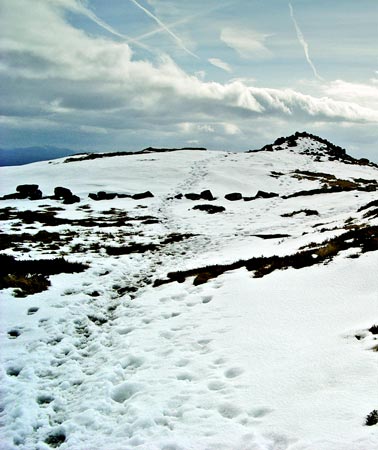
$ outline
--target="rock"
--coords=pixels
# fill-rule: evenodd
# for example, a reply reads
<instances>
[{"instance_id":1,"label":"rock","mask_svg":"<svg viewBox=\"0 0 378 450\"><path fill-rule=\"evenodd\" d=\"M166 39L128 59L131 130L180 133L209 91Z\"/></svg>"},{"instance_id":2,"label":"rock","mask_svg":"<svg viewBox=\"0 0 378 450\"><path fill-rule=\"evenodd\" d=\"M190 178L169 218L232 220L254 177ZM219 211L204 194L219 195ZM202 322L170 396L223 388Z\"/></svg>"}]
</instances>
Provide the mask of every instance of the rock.
<instances>
[{"instance_id":1,"label":"rock","mask_svg":"<svg viewBox=\"0 0 378 450\"><path fill-rule=\"evenodd\" d=\"M176 199L182 199L183 198L183 194L181 193L178 194L173 197Z\"/></svg>"},{"instance_id":2,"label":"rock","mask_svg":"<svg viewBox=\"0 0 378 450\"><path fill-rule=\"evenodd\" d=\"M42 191L38 189L34 192L35 193L30 194L28 198L31 200L40 200L42 197Z\"/></svg>"},{"instance_id":3,"label":"rock","mask_svg":"<svg viewBox=\"0 0 378 450\"><path fill-rule=\"evenodd\" d=\"M243 197L243 200L249 202L247 201L252 201L256 199L256 197L254 196L252 197Z\"/></svg>"},{"instance_id":4,"label":"rock","mask_svg":"<svg viewBox=\"0 0 378 450\"><path fill-rule=\"evenodd\" d=\"M185 198L187 198L187 199L195 201L195 200L199 200L201 199L201 195L193 193L187 193L189 194L185 194Z\"/></svg>"},{"instance_id":5,"label":"rock","mask_svg":"<svg viewBox=\"0 0 378 450\"><path fill-rule=\"evenodd\" d=\"M66 197L63 201L63 204L71 204L75 203L80 202L80 198L79 197L75 195L71 195L70 197Z\"/></svg>"},{"instance_id":6,"label":"rock","mask_svg":"<svg viewBox=\"0 0 378 450\"><path fill-rule=\"evenodd\" d=\"M90 199L97 201L98 199L98 197L96 193L89 193L88 196Z\"/></svg>"},{"instance_id":7,"label":"rock","mask_svg":"<svg viewBox=\"0 0 378 450\"><path fill-rule=\"evenodd\" d=\"M132 198L132 195L128 194L117 194L117 198Z\"/></svg>"},{"instance_id":8,"label":"rock","mask_svg":"<svg viewBox=\"0 0 378 450\"><path fill-rule=\"evenodd\" d=\"M13 198L25 199L28 198L31 200L38 200L42 198L42 192L37 188L40 186L33 184L24 184L26 185L21 185L17 186L16 191L20 194L10 194L12 195L16 195L18 196Z\"/></svg>"},{"instance_id":9,"label":"rock","mask_svg":"<svg viewBox=\"0 0 378 450\"><path fill-rule=\"evenodd\" d=\"M255 198L268 198L277 197L280 195L278 194L273 192L269 192L261 191L259 190L256 195Z\"/></svg>"},{"instance_id":10,"label":"rock","mask_svg":"<svg viewBox=\"0 0 378 450\"><path fill-rule=\"evenodd\" d=\"M240 193L235 192L235 193L226 194L224 198L230 201L237 201L242 199L242 194Z\"/></svg>"},{"instance_id":11,"label":"rock","mask_svg":"<svg viewBox=\"0 0 378 450\"><path fill-rule=\"evenodd\" d=\"M55 187L54 192L54 199L63 199L63 204L71 204L75 203L80 202L80 198L77 196L72 194L71 190L67 188L58 186L60 187Z\"/></svg>"},{"instance_id":12,"label":"rock","mask_svg":"<svg viewBox=\"0 0 378 450\"><path fill-rule=\"evenodd\" d=\"M145 192L132 195L132 197L135 201L136 200L147 198L154 197L154 195L149 191L147 191Z\"/></svg>"},{"instance_id":13,"label":"rock","mask_svg":"<svg viewBox=\"0 0 378 450\"><path fill-rule=\"evenodd\" d=\"M204 200L208 200L210 201L215 200L215 199L212 194L210 190L206 190L202 191L200 195L202 197L200 198Z\"/></svg>"},{"instance_id":14,"label":"rock","mask_svg":"<svg viewBox=\"0 0 378 450\"><path fill-rule=\"evenodd\" d=\"M117 195L116 193L107 193L104 191L99 191L97 194L97 200L110 200L114 199Z\"/></svg>"},{"instance_id":15,"label":"rock","mask_svg":"<svg viewBox=\"0 0 378 450\"><path fill-rule=\"evenodd\" d=\"M201 204L203 205L198 205L194 206L193 210L198 210L206 212L210 214L220 213L221 212L225 211L225 208L222 206L213 205L209 204Z\"/></svg>"},{"instance_id":16,"label":"rock","mask_svg":"<svg viewBox=\"0 0 378 450\"><path fill-rule=\"evenodd\" d=\"M56 199L63 199L71 197L73 195L70 189L63 187L55 187L54 191L54 195Z\"/></svg>"}]
</instances>

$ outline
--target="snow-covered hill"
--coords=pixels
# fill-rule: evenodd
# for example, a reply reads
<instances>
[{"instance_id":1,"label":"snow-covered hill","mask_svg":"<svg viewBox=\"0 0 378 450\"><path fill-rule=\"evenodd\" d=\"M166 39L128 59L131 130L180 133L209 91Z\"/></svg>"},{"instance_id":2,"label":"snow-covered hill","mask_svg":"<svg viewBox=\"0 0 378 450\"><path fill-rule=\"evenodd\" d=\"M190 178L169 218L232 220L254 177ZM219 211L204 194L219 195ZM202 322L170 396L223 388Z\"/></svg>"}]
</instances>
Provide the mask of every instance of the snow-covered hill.
<instances>
[{"instance_id":1,"label":"snow-covered hill","mask_svg":"<svg viewBox=\"0 0 378 450\"><path fill-rule=\"evenodd\" d=\"M107 154L0 168L1 270L1 436L0 449L145 450L377 450L378 437L375 412L378 408L378 168L364 160L355 160L328 142L304 133L281 139L259 151L247 153L185 150L166 152L148 151L133 155Z\"/></svg>"}]
</instances>

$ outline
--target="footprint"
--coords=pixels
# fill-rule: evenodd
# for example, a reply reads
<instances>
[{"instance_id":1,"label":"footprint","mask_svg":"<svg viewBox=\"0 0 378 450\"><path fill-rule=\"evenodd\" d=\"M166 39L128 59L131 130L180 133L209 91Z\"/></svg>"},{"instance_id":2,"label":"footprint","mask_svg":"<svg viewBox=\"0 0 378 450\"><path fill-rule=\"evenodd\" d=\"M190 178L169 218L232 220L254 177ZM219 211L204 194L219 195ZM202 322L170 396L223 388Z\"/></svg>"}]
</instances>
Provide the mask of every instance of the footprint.
<instances>
[{"instance_id":1,"label":"footprint","mask_svg":"<svg viewBox=\"0 0 378 450\"><path fill-rule=\"evenodd\" d=\"M216 391L224 389L226 387L225 383L219 380L215 380L208 383L208 389L214 391Z\"/></svg>"},{"instance_id":2,"label":"footprint","mask_svg":"<svg viewBox=\"0 0 378 450\"><path fill-rule=\"evenodd\" d=\"M224 417L229 419L233 419L234 418L241 414L241 409L237 407L230 403L224 403L218 406L218 412Z\"/></svg>"},{"instance_id":3,"label":"footprint","mask_svg":"<svg viewBox=\"0 0 378 450\"><path fill-rule=\"evenodd\" d=\"M32 307L28 309L27 314L28 315L32 315L36 313L39 309L38 307Z\"/></svg>"},{"instance_id":4,"label":"footprint","mask_svg":"<svg viewBox=\"0 0 378 450\"><path fill-rule=\"evenodd\" d=\"M179 374L178 374L176 378L181 381L193 381L194 377L191 373L187 372L183 372Z\"/></svg>"},{"instance_id":5,"label":"footprint","mask_svg":"<svg viewBox=\"0 0 378 450\"><path fill-rule=\"evenodd\" d=\"M247 414L252 417L257 418L255 419L261 418L274 411L273 410L273 409L266 407L257 407L259 408L254 408L248 411Z\"/></svg>"},{"instance_id":6,"label":"footprint","mask_svg":"<svg viewBox=\"0 0 378 450\"><path fill-rule=\"evenodd\" d=\"M234 368L227 369L224 373L225 377L230 378L234 378L242 374L244 371L242 368L238 367L232 367Z\"/></svg>"},{"instance_id":7,"label":"footprint","mask_svg":"<svg viewBox=\"0 0 378 450\"><path fill-rule=\"evenodd\" d=\"M187 359L181 359L179 360L174 364L178 367L184 367L189 364L189 360Z\"/></svg>"},{"instance_id":8,"label":"footprint","mask_svg":"<svg viewBox=\"0 0 378 450\"><path fill-rule=\"evenodd\" d=\"M111 398L115 401L119 403L122 403L130 399L133 395L139 391L140 391L141 387L140 385L136 383L124 382L113 389L111 393Z\"/></svg>"},{"instance_id":9,"label":"footprint","mask_svg":"<svg viewBox=\"0 0 378 450\"><path fill-rule=\"evenodd\" d=\"M202 340L198 340L197 343L203 346L207 345L208 344L213 340L211 339L200 339Z\"/></svg>"},{"instance_id":10,"label":"footprint","mask_svg":"<svg viewBox=\"0 0 378 450\"><path fill-rule=\"evenodd\" d=\"M41 405L46 404L47 404L51 403L54 399L54 397L50 395L46 394L42 394L38 396L36 400L37 400L37 403Z\"/></svg>"},{"instance_id":11,"label":"footprint","mask_svg":"<svg viewBox=\"0 0 378 450\"><path fill-rule=\"evenodd\" d=\"M213 297L209 295L207 296L203 296L202 299L202 303L205 304L209 303L211 301Z\"/></svg>"}]
</instances>

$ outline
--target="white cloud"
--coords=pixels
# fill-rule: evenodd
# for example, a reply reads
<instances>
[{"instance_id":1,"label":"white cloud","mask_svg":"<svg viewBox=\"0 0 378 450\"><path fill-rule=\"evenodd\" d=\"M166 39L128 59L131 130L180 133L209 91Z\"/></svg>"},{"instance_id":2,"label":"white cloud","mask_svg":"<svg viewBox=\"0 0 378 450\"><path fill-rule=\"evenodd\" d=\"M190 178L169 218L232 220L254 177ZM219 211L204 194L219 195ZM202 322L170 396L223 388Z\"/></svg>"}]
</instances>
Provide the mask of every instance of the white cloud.
<instances>
[{"instance_id":1,"label":"white cloud","mask_svg":"<svg viewBox=\"0 0 378 450\"><path fill-rule=\"evenodd\" d=\"M226 27L221 30L220 39L228 46L236 51L243 59L259 59L273 56L266 46L265 41L270 35L260 33L255 30Z\"/></svg>"},{"instance_id":2,"label":"white cloud","mask_svg":"<svg viewBox=\"0 0 378 450\"><path fill-rule=\"evenodd\" d=\"M232 72L232 70L231 66L227 63L218 58L209 58L208 61L213 65L227 72Z\"/></svg>"},{"instance_id":3,"label":"white cloud","mask_svg":"<svg viewBox=\"0 0 378 450\"><path fill-rule=\"evenodd\" d=\"M325 94L334 98L337 99L349 102L354 102L367 108L373 108L378 110L378 86L374 84L374 80L372 84L353 83L340 80L336 80L323 85L322 84L322 89Z\"/></svg>"}]
</instances>

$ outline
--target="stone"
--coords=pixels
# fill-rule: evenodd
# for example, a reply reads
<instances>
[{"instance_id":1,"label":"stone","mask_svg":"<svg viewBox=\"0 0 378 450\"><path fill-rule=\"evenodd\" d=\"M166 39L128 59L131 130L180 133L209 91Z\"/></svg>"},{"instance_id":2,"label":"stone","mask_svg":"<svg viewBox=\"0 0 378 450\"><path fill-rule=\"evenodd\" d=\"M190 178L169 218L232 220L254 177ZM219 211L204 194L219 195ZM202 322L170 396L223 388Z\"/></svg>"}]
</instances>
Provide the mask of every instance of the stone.
<instances>
[{"instance_id":1,"label":"stone","mask_svg":"<svg viewBox=\"0 0 378 450\"><path fill-rule=\"evenodd\" d=\"M237 201L242 199L242 194L240 193L235 192L235 193L226 194L224 198L230 201Z\"/></svg>"},{"instance_id":2,"label":"stone","mask_svg":"<svg viewBox=\"0 0 378 450\"><path fill-rule=\"evenodd\" d=\"M210 204L200 204L202 205L197 205L193 207L193 210L198 210L206 212L209 214L213 214L218 213L225 211L225 209L223 206L219 206Z\"/></svg>"},{"instance_id":3,"label":"stone","mask_svg":"<svg viewBox=\"0 0 378 450\"><path fill-rule=\"evenodd\" d=\"M210 201L215 200L215 199L210 190L205 190L203 191L202 191L200 195L202 197L200 198L204 200L208 200Z\"/></svg>"},{"instance_id":4,"label":"stone","mask_svg":"<svg viewBox=\"0 0 378 450\"><path fill-rule=\"evenodd\" d=\"M201 195L194 193L187 193L186 195L185 193L185 198L190 199L188 200L192 200L194 201L199 200L201 199Z\"/></svg>"}]
</instances>

